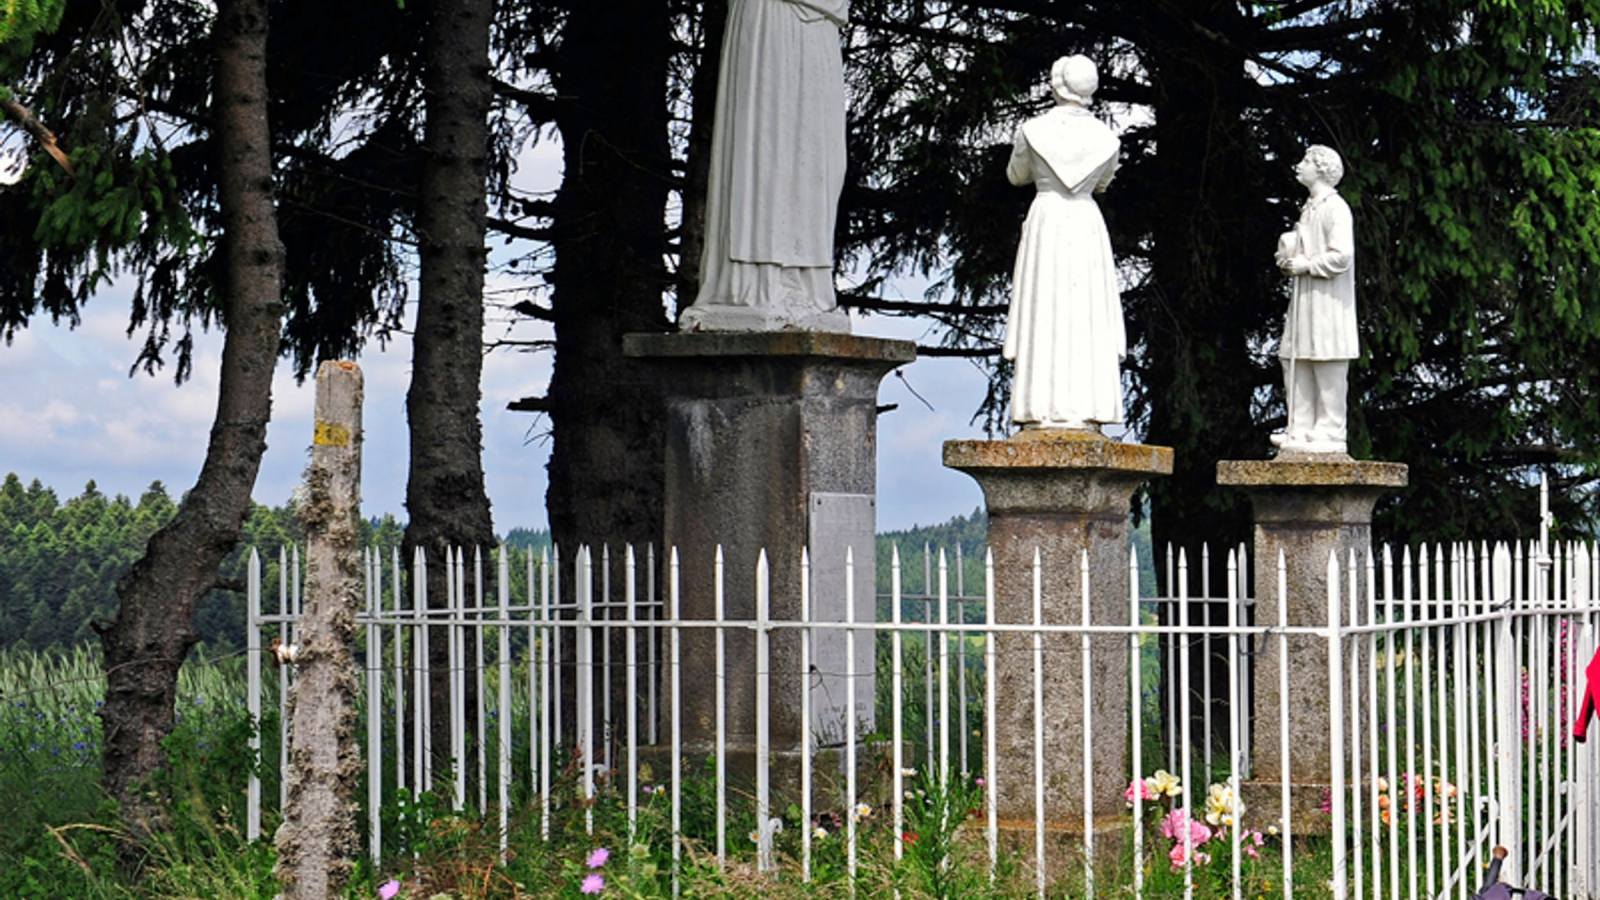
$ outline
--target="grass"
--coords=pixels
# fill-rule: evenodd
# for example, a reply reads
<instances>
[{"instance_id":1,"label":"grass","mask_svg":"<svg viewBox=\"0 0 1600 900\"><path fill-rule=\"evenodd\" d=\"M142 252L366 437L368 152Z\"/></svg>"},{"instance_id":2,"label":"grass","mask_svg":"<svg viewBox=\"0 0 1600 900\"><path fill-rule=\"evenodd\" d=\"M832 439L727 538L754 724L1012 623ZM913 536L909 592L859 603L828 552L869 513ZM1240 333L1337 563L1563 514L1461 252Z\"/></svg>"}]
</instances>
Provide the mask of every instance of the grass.
<instances>
[{"instance_id":1,"label":"grass","mask_svg":"<svg viewBox=\"0 0 1600 900\"><path fill-rule=\"evenodd\" d=\"M375 897L381 884L396 881L402 898L585 898L584 883L604 880L603 897L671 898L675 876L680 896L809 900L813 898L1034 897L1033 869L1005 851L991 881L981 816L982 790L971 778L953 777L949 787L917 775L902 831L892 827L886 777L868 781L863 794L872 812L858 822L858 856L853 891L844 839L847 809L826 807L806 823L793 805L774 810L782 828L774 834L777 872L757 871L753 800L732 790L726 865L715 858L714 782L708 770L686 774L679 860L675 868L667 794L648 794L632 828L618 792L603 789L591 807L584 806L570 770L557 786L548 842L535 808L523 803L512 813L504 859L494 817L452 814L445 798L388 789L383 816L393 855L375 866L363 856L346 896ZM126 837L99 789L100 721L94 714L104 690L97 659L91 652L45 653L0 650L0 895L16 898L273 898L279 891L271 873L275 855L269 842L250 843L243 838L244 791L254 761L247 747L253 726L244 708L244 660L194 658L180 677L178 729L167 744L174 765L152 788L168 803L170 828L151 845L138 875L123 871L116 859ZM1146 858L1135 863L1127 839L1122 859L1097 878L1099 896L1130 896L1135 868L1141 869L1147 898L1182 897L1184 874L1171 868L1155 810L1147 810ZM1295 851L1296 897L1326 896L1330 870L1325 839L1300 838ZM1246 897L1281 897L1280 850L1268 837L1259 859L1245 860ZM1231 858L1225 847L1193 870L1197 898L1231 897ZM1069 872L1052 886L1050 896L1082 896L1082 874ZM800 877L801 834L815 830L810 881ZM276 761L278 725L274 717L263 723L263 757ZM270 811L277 796L276 765L268 765L263 793ZM517 734L524 734L525 709L513 708ZM608 850L604 863L590 867L597 848ZM585 812L592 812L594 831L586 831Z\"/></svg>"}]
</instances>

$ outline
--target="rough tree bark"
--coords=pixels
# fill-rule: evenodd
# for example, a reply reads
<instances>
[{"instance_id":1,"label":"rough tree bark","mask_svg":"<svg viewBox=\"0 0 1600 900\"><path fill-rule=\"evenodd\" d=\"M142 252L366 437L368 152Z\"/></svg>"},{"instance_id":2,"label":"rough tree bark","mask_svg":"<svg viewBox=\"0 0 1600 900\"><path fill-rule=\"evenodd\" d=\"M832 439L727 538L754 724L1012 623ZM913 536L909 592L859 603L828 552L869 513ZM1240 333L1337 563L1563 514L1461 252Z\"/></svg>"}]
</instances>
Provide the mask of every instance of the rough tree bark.
<instances>
[{"instance_id":1,"label":"rough tree bark","mask_svg":"<svg viewBox=\"0 0 1600 900\"><path fill-rule=\"evenodd\" d=\"M159 799L142 788L148 778L166 764L161 741L173 731L178 670L197 638L190 621L195 604L216 582L219 565L238 542L262 455L271 403L271 382L279 348L283 254L275 217L265 74L268 13L266 0L219 0L214 35L214 112L226 272L221 301L226 333L221 365L218 407L201 473L173 520L151 538L144 555L118 583L119 606L114 621L102 633L108 697L100 711L104 729L103 785L139 836L161 822Z\"/></svg>"},{"instance_id":2,"label":"rough tree bark","mask_svg":"<svg viewBox=\"0 0 1600 900\"><path fill-rule=\"evenodd\" d=\"M1274 245L1277 224L1259 188L1266 169L1248 111L1251 90L1242 53L1210 36L1236 31L1241 13L1236 3L1210 0L1190 5L1187 17L1205 27L1193 28L1187 20L1147 11L1146 58L1155 95L1155 141L1160 150L1151 163L1152 192L1169 212L1153 218L1151 276L1158 312L1145 317L1149 324L1146 383L1152 386L1146 442L1179 448L1172 475L1151 484L1150 514L1158 577L1169 597L1178 594L1175 585L1165 584L1165 547L1185 548L1189 555L1189 596L1200 597L1203 578L1199 542L1211 543L1209 585L1215 595L1225 590L1227 550L1252 539L1250 506L1238 492L1218 490L1215 479L1216 460L1261 457L1266 449L1266 435L1251 419L1255 375L1248 365L1248 312L1275 290L1261 261ZM1210 659L1218 679L1227 675L1217 647L1198 647L1192 657L1196 682ZM1204 604L1192 604L1190 619L1200 622ZM1194 717L1205 716L1204 703L1195 703ZM1225 614L1219 605L1212 610L1213 620Z\"/></svg>"},{"instance_id":3,"label":"rough tree bark","mask_svg":"<svg viewBox=\"0 0 1600 900\"><path fill-rule=\"evenodd\" d=\"M482 428L479 414L482 355L487 120L491 94L488 51L493 0L437 0L428 7L424 91L426 114L418 219L420 275L411 382L407 396L410 455L406 499L409 520L403 547L408 561L418 547L428 556L428 604L437 607L446 603L444 547L478 548L493 543L493 530L482 465ZM449 767L448 644L443 627L430 636L430 702L434 711L434 771Z\"/></svg>"},{"instance_id":4,"label":"rough tree bark","mask_svg":"<svg viewBox=\"0 0 1600 900\"><path fill-rule=\"evenodd\" d=\"M665 96L671 32L666 0L623 0L614 3L576 3L566 21L554 74L559 103L555 119L563 141L565 176L555 200L553 295L556 353L549 394L554 435L547 502L553 535L569 561L578 543L612 543L614 561L621 543L660 541L663 441L657 371L622 354L621 339L625 333L668 330L662 296L671 283L663 263L666 245L663 221L672 179Z\"/></svg>"},{"instance_id":5,"label":"rough tree bark","mask_svg":"<svg viewBox=\"0 0 1600 900\"><path fill-rule=\"evenodd\" d=\"M306 605L293 658L298 670L291 694L291 737L284 820L274 838L279 857L275 869L285 900L325 900L343 891L359 849L353 798L364 768L356 735L357 668L349 649L356 639L356 615L362 604L362 581L358 565L363 383L361 370L352 362L324 362L318 370L312 459L306 474L308 498L299 511L307 534Z\"/></svg>"},{"instance_id":6,"label":"rough tree bark","mask_svg":"<svg viewBox=\"0 0 1600 900\"><path fill-rule=\"evenodd\" d=\"M554 119L563 140L564 178L554 201L552 239L556 257L550 275L556 350L548 396L554 441L548 468L547 506L553 538L561 550L563 603L572 601L578 546L590 545L599 570L605 544L611 548L610 582L615 599L625 583L624 544L637 546L642 597L646 544L661 542L663 489L664 429L658 371L621 353L623 334L667 331L663 296L673 283L664 266L666 201L672 184L666 96L671 31L669 0L574 3L566 22L552 75L559 100ZM576 723L572 679L564 680L564 721ZM623 679L613 678L612 708L620 708ZM612 659L621 659L622 644L613 642Z\"/></svg>"}]
</instances>

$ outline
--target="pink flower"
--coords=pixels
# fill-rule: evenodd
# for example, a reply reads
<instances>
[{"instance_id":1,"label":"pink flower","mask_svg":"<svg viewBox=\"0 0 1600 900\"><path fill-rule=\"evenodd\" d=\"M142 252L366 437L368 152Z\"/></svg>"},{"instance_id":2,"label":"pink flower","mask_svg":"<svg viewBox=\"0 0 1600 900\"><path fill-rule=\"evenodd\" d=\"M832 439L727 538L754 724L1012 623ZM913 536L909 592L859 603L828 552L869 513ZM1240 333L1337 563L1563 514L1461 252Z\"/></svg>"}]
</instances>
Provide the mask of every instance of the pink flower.
<instances>
[{"instance_id":1,"label":"pink flower","mask_svg":"<svg viewBox=\"0 0 1600 900\"><path fill-rule=\"evenodd\" d=\"M1125 800L1128 806L1132 806L1134 802L1136 789L1140 800L1151 801L1157 799L1147 780L1135 777L1125 792Z\"/></svg>"},{"instance_id":2,"label":"pink flower","mask_svg":"<svg viewBox=\"0 0 1600 900\"><path fill-rule=\"evenodd\" d=\"M1160 831L1163 836L1181 845L1185 842L1185 833L1188 833L1188 842L1197 847L1213 838L1213 831L1202 821L1190 818L1185 808L1178 808L1165 815L1160 825Z\"/></svg>"},{"instance_id":3,"label":"pink flower","mask_svg":"<svg viewBox=\"0 0 1600 900\"><path fill-rule=\"evenodd\" d=\"M378 895L381 900L391 900L398 895L401 887L400 883L396 880L391 880L378 887Z\"/></svg>"},{"instance_id":4,"label":"pink flower","mask_svg":"<svg viewBox=\"0 0 1600 900\"><path fill-rule=\"evenodd\" d=\"M1260 831L1251 831L1242 835L1241 843L1245 853L1252 859L1259 858L1259 852L1258 848L1263 844L1263 837Z\"/></svg>"},{"instance_id":5,"label":"pink flower","mask_svg":"<svg viewBox=\"0 0 1600 900\"><path fill-rule=\"evenodd\" d=\"M1174 840L1180 840L1188 817L1184 809L1178 808L1171 811L1163 818L1159 826L1162 836Z\"/></svg>"},{"instance_id":6,"label":"pink flower","mask_svg":"<svg viewBox=\"0 0 1600 900\"><path fill-rule=\"evenodd\" d=\"M599 868L605 864L609 858L609 851L604 847L596 849L591 853L586 862L587 867L593 869Z\"/></svg>"},{"instance_id":7,"label":"pink flower","mask_svg":"<svg viewBox=\"0 0 1600 900\"><path fill-rule=\"evenodd\" d=\"M604 880L602 876L598 874L589 874L583 881L580 887L580 892L586 894L600 894L604 888Z\"/></svg>"},{"instance_id":8,"label":"pink flower","mask_svg":"<svg viewBox=\"0 0 1600 900\"><path fill-rule=\"evenodd\" d=\"M1185 846L1181 842L1173 847L1169 854L1169 859L1173 870L1181 869L1186 865L1187 855ZM1193 856L1193 864L1201 865L1211 862L1209 854L1196 850Z\"/></svg>"}]
</instances>

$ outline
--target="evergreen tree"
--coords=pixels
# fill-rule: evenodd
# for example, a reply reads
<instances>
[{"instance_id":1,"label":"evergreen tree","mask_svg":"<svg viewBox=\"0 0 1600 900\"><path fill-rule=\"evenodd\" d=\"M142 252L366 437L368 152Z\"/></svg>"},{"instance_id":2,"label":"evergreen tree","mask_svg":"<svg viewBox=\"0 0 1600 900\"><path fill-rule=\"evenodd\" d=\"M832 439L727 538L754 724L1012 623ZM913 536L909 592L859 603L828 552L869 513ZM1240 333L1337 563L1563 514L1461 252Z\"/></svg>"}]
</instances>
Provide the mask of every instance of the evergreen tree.
<instances>
[{"instance_id":1,"label":"evergreen tree","mask_svg":"<svg viewBox=\"0 0 1600 900\"><path fill-rule=\"evenodd\" d=\"M1600 165L1593 127L1597 78L1583 47L1600 14L1595 3L1238 3L948 3L917 0L862 0L854 5L852 159L858 173L845 199L844 253L881 277L910 270L934 277L928 305L883 303L864 290L854 301L864 308L933 313L947 320L942 352L975 355L995 378L981 416L1003 428L1008 370L996 356L1016 238L1029 198L1002 178L1013 127L1051 102L1042 79L1055 57L1083 51L1101 63L1100 110L1124 124L1122 169L1102 203L1128 286L1130 421L1138 437L1177 449L1176 472L1150 489L1156 544L1246 541L1250 516L1240 496L1214 486L1217 459L1263 457L1283 415L1276 345L1287 289L1270 258L1276 235L1294 221L1300 196L1288 169L1310 142L1333 145L1347 160L1343 192L1356 212L1364 357L1353 367L1351 445L1357 457L1403 460L1412 466L1411 489L1379 510L1380 534L1409 539L1520 533L1532 522L1529 467L1556 464L1566 499L1591 480L1596 449L1583 439L1600 421L1587 359L1600 328L1600 287L1586 275L1600 258L1588 237L1600 224L1592 184Z\"/></svg>"}]
</instances>

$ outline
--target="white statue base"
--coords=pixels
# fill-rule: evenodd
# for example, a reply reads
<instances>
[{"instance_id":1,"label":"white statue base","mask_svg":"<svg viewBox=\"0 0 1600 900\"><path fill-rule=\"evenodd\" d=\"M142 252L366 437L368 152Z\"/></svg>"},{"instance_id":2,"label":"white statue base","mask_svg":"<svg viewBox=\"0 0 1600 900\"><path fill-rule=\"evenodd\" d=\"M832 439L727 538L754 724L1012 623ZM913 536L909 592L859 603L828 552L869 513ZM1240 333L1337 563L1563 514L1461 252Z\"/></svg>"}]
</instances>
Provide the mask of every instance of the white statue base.
<instances>
[{"instance_id":1,"label":"white statue base","mask_svg":"<svg viewBox=\"0 0 1600 900\"><path fill-rule=\"evenodd\" d=\"M1270 437L1271 443L1281 451L1281 455L1336 455L1348 457L1347 442L1338 440L1297 440L1282 432L1275 432Z\"/></svg>"},{"instance_id":2,"label":"white statue base","mask_svg":"<svg viewBox=\"0 0 1600 900\"><path fill-rule=\"evenodd\" d=\"M1068 432L1074 432L1091 435L1102 435L1101 423L1087 420L1050 420L1018 423L1022 432L1049 432L1053 431Z\"/></svg>"},{"instance_id":3,"label":"white statue base","mask_svg":"<svg viewBox=\"0 0 1600 900\"><path fill-rule=\"evenodd\" d=\"M847 334L852 333L848 313L837 308L825 311L730 305L695 305L684 311L679 320L680 330L687 332L765 332L785 330L795 330Z\"/></svg>"}]
</instances>

